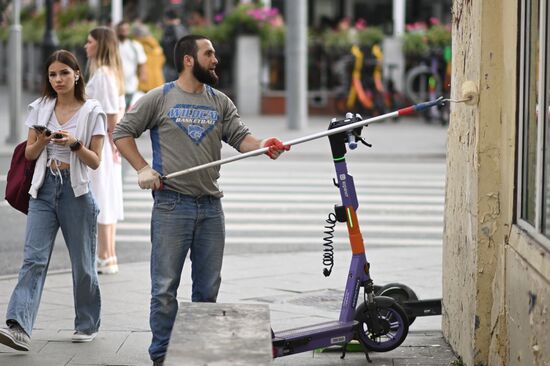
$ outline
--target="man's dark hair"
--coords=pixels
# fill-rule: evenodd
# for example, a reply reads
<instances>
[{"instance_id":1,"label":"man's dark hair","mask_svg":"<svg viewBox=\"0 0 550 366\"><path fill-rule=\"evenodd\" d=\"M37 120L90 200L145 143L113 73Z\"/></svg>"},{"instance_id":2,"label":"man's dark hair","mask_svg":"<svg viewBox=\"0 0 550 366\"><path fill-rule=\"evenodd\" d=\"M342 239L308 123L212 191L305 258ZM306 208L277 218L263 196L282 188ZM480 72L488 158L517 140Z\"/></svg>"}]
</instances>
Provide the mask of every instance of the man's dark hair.
<instances>
[{"instance_id":1,"label":"man's dark hair","mask_svg":"<svg viewBox=\"0 0 550 366\"><path fill-rule=\"evenodd\" d=\"M187 35L179 39L175 47L174 52L174 63L176 67L178 74L183 71L183 58L185 55L189 55L196 59L197 57L198 48L197 41L204 39L208 40L208 38L202 35L190 34L192 35Z\"/></svg>"}]
</instances>

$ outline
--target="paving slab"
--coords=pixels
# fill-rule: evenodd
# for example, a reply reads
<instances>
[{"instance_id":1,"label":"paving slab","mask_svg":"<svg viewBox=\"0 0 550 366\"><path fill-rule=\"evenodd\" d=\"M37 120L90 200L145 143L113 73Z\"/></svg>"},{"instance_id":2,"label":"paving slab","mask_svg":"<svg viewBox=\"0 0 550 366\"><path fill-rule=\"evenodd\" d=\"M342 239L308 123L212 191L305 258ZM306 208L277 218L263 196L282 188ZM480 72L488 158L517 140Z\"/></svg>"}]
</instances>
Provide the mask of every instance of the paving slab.
<instances>
[{"instance_id":1,"label":"paving slab","mask_svg":"<svg viewBox=\"0 0 550 366\"><path fill-rule=\"evenodd\" d=\"M193 303L181 302L172 333L165 364L167 366L187 365L192 366L212 365L239 366L267 366L272 364L272 354L269 307L264 304Z\"/></svg>"}]
</instances>

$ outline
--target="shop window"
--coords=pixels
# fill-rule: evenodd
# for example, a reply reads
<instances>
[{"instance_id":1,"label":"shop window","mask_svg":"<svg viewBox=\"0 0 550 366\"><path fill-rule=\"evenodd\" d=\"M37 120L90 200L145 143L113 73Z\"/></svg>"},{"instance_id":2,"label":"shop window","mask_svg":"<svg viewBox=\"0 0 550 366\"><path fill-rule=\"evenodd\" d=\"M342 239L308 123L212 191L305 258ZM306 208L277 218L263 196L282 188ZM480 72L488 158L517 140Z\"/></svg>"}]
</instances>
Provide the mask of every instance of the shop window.
<instances>
[{"instance_id":1,"label":"shop window","mask_svg":"<svg viewBox=\"0 0 550 366\"><path fill-rule=\"evenodd\" d=\"M550 95L549 44L549 29L550 23L548 19L549 8L546 0L522 0L520 59L519 147L518 172L518 216L520 225L536 235L542 234L550 239L550 131L549 108Z\"/></svg>"}]
</instances>

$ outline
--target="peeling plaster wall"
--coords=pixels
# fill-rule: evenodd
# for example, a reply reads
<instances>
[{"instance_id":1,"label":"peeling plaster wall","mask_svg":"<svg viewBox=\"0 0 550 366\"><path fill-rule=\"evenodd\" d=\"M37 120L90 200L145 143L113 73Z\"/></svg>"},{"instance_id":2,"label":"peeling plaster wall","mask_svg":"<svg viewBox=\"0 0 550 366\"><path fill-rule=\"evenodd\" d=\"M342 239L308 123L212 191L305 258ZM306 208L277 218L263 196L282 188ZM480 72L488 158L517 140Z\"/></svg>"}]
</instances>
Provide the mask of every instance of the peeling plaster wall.
<instances>
[{"instance_id":1,"label":"peeling plaster wall","mask_svg":"<svg viewBox=\"0 0 550 366\"><path fill-rule=\"evenodd\" d=\"M460 98L461 84L468 79L478 84L480 95L479 102L476 106L453 105L448 138L448 146L443 271L443 329L445 336L453 348L468 366L535 365L550 366L550 251L525 231L514 224L515 196L518 71L519 2L515 0L456 0L453 4L453 98Z\"/></svg>"},{"instance_id":2,"label":"peeling plaster wall","mask_svg":"<svg viewBox=\"0 0 550 366\"><path fill-rule=\"evenodd\" d=\"M517 0L458 1L453 2L453 97L459 98L462 84L466 80L473 80L479 88L480 96L479 103L473 106L455 105L451 117L448 146L443 272L443 331L448 341L468 366L504 365L507 355L507 338L505 272L505 241L509 234L512 217L514 186L516 80Z\"/></svg>"},{"instance_id":3,"label":"peeling plaster wall","mask_svg":"<svg viewBox=\"0 0 550 366\"><path fill-rule=\"evenodd\" d=\"M478 238L478 186L477 182L478 168L477 154L479 110L476 106L470 107L463 104L452 104L451 109L451 117L448 132L447 173L443 249L443 315L442 324L444 335L455 351L470 365L474 358L474 334L476 326L475 307L478 256L476 249ZM473 80L479 87L480 73L480 30L481 6L467 0L453 2L452 26L453 40L452 98L459 98L462 83L467 80Z\"/></svg>"}]
</instances>

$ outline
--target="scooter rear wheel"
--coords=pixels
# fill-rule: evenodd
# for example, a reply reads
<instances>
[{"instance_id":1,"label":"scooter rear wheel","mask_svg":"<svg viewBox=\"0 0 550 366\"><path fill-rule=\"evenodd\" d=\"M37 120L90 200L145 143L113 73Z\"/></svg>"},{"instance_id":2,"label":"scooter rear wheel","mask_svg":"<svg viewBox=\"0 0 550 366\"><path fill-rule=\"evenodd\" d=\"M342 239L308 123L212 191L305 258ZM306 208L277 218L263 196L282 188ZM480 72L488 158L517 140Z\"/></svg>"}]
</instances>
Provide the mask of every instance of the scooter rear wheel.
<instances>
[{"instance_id":1,"label":"scooter rear wheel","mask_svg":"<svg viewBox=\"0 0 550 366\"><path fill-rule=\"evenodd\" d=\"M356 309L355 318L359 323L356 335L357 339L365 346L367 350L378 352L386 352L394 349L401 345L408 333L408 320L405 312L400 305L390 298L381 296L374 297L375 311L370 312L364 302ZM373 322L378 322L378 330L373 326ZM375 313L376 319L371 319Z\"/></svg>"}]
</instances>

